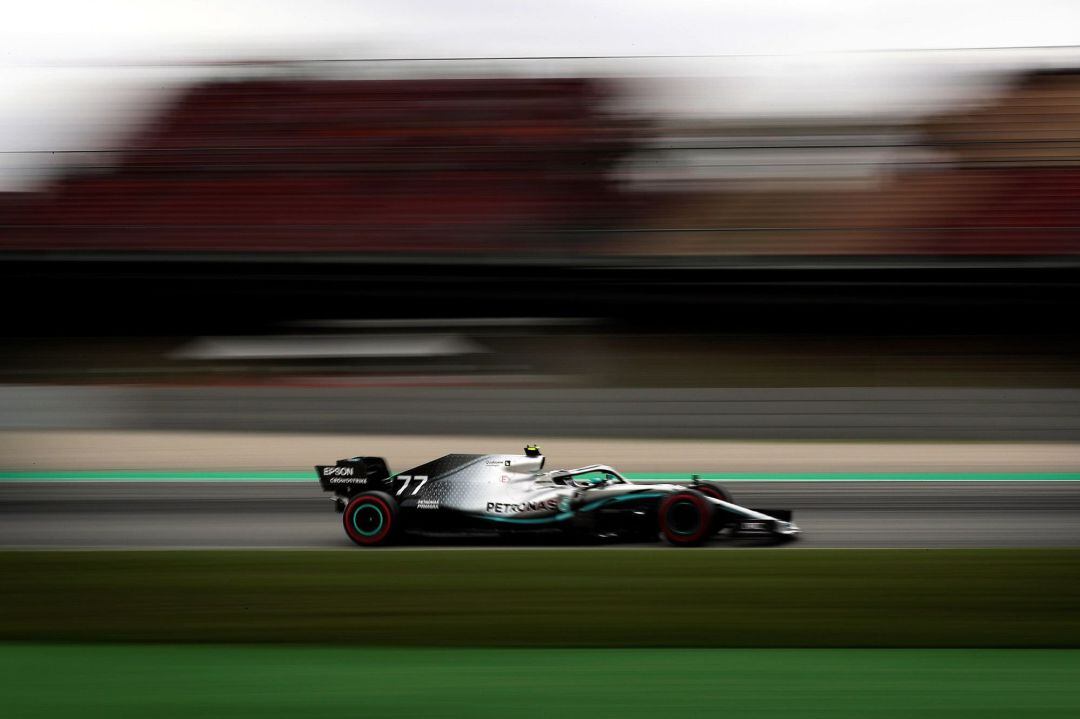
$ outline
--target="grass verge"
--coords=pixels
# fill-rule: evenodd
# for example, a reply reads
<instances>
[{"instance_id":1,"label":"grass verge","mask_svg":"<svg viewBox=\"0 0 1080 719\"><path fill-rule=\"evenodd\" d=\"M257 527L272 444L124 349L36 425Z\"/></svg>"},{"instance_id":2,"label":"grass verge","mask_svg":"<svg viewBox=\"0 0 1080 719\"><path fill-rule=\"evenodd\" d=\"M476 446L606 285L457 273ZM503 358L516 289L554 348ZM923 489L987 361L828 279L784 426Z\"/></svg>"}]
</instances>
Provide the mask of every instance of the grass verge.
<instances>
[{"instance_id":1,"label":"grass verge","mask_svg":"<svg viewBox=\"0 0 1080 719\"><path fill-rule=\"evenodd\" d=\"M0 683L6 716L34 719L75 716L126 719L189 717L371 717L474 718L591 717L726 716L797 716L810 719L938 717L958 718L1075 717L1080 709L1080 651L1018 650L598 650L321 648L317 647L48 645L0 644Z\"/></svg>"},{"instance_id":2,"label":"grass verge","mask_svg":"<svg viewBox=\"0 0 1080 719\"><path fill-rule=\"evenodd\" d=\"M0 640L129 642L330 643L376 646L733 647L1080 647L1080 550L601 550L354 551L78 551L0 552Z\"/></svg>"}]
</instances>

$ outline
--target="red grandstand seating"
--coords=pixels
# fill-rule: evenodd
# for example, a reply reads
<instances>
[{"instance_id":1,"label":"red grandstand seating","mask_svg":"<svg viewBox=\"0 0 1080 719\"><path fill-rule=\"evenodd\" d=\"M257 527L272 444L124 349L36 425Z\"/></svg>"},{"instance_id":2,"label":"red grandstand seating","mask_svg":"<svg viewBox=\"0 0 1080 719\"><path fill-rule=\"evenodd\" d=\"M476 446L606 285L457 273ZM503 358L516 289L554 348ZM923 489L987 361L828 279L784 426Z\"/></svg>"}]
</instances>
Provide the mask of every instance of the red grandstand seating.
<instances>
[{"instance_id":1,"label":"red grandstand seating","mask_svg":"<svg viewBox=\"0 0 1080 719\"><path fill-rule=\"evenodd\" d=\"M67 176L44 197L40 207L0 233L1 246L33 249L388 251L514 248L521 231L602 225L618 214L619 197L606 173L628 144L626 127L616 127L599 111L603 92L590 80L387 80L383 81L261 80L212 83L193 87L124 149L117 167L107 174Z\"/></svg>"}]
</instances>

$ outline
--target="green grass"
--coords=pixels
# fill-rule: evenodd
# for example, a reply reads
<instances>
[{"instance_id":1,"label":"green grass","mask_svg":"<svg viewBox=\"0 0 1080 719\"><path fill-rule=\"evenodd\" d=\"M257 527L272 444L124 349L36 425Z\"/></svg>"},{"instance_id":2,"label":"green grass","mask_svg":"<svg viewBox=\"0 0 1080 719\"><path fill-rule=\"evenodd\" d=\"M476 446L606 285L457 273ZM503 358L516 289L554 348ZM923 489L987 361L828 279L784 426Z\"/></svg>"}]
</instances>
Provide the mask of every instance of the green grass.
<instances>
[{"instance_id":1,"label":"green grass","mask_svg":"<svg viewBox=\"0 0 1080 719\"><path fill-rule=\"evenodd\" d=\"M1018 717L1065 718L1080 715L1080 651L1014 650L688 650L382 649L282 647L58 645L0 645L0 692L5 716L22 719L65 717L128 719L188 717L274 718L381 717L436 719L459 717L504 719L607 717L797 716L802 719L891 718L1012 719Z\"/></svg>"},{"instance_id":2,"label":"green grass","mask_svg":"<svg viewBox=\"0 0 1080 719\"><path fill-rule=\"evenodd\" d=\"M141 642L310 643L380 646L723 647L1080 647L1080 550L581 550L364 551L239 551L0 552L0 640Z\"/></svg>"}]
</instances>

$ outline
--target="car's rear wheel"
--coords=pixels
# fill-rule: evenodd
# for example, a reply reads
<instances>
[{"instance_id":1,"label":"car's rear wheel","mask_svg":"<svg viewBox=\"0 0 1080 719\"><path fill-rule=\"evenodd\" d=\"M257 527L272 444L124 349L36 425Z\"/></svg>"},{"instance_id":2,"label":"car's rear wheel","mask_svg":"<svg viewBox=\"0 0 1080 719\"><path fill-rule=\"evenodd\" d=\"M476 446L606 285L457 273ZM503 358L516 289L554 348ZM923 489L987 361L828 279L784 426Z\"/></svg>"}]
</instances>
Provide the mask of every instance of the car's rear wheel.
<instances>
[{"instance_id":1,"label":"car's rear wheel","mask_svg":"<svg viewBox=\"0 0 1080 719\"><path fill-rule=\"evenodd\" d=\"M690 490L685 490L670 495L661 502L658 512L658 517L661 533L670 544L677 546L697 546L707 540L713 530L714 507L701 492Z\"/></svg>"},{"instance_id":2,"label":"car's rear wheel","mask_svg":"<svg viewBox=\"0 0 1080 719\"><path fill-rule=\"evenodd\" d=\"M353 542L361 546L378 546L391 543L397 534L398 514L397 502L387 494L380 492L365 492L354 497L350 500L343 513L343 522L346 533Z\"/></svg>"}]
</instances>

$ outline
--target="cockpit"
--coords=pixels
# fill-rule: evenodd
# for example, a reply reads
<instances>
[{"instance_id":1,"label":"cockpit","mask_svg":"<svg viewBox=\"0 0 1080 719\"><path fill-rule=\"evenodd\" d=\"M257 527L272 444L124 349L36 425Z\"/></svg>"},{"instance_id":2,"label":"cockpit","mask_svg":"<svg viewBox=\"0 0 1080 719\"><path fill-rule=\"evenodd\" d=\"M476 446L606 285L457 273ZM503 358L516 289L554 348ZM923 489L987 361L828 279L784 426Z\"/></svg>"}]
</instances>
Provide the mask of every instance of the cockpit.
<instances>
[{"instance_id":1,"label":"cockpit","mask_svg":"<svg viewBox=\"0 0 1080 719\"><path fill-rule=\"evenodd\" d=\"M626 479L614 469L605 465L591 465L591 466L567 470L556 470L536 476L537 481L562 486L569 486L581 489L589 489L627 483Z\"/></svg>"}]
</instances>

